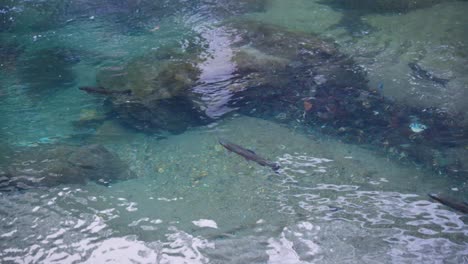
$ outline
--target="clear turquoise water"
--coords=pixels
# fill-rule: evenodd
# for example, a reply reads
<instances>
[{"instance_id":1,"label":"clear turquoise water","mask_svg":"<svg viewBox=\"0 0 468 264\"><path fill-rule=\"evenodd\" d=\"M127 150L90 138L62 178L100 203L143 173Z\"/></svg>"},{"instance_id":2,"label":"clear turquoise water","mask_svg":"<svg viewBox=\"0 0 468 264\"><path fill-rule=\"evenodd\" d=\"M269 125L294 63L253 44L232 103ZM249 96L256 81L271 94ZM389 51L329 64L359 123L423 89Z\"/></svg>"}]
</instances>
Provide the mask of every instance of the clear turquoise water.
<instances>
[{"instance_id":1,"label":"clear turquoise water","mask_svg":"<svg viewBox=\"0 0 468 264\"><path fill-rule=\"evenodd\" d=\"M105 186L91 181L86 184L61 184L57 186L0 193L0 258L2 263L458 263L468 262L468 217L427 198L427 193L443 193L461 200L468 199L467 169L467 89L468 1L436 1L432 5L389 10L387 5L370 8L340 5L340 1L275 0L255 1L117 1L83 2L40 1L9 1L0 4L2 18L0 90L0 151L32 149L57 144L102 144L128 164L137 177ZM348 140L340 135L327 133L327 124L311 126L300 116L291 119L286 113L273 113L269 118L236 112L235 106L226 104L233 94L225 89L235 75L232 42L238 32L228 27L230 22L248 20L278 26L302 34L315 34L336 43L340 52L351 58L366 71L369 87L377 89L385 99L394 102L398 107L435 108L457 117L462 134L434 158L433 163L451 162L449 154L457 157L457 172L426 164L407 154L413 146L387 146ZM76 88L96 84L96 76L100 71L120 69L137 58L168 47L203 58L197 65L201 72L199 79L191 88L206 114L215 119L208 124L190 127L181 133L143 132L130 128L114 116L103 117L108 110L105 97L86 94ZM221 137L240 144L280 164L282 169L277 173L226 151L216 141ZM451 80L444 86L414 76L407 65L414 60L438 77ZM258 52L252 42L245 51L268 61L269 57ZM98 120L96 125L75 125L89 117ZM201 54L190 48L190 42L203 47ZM1 157L0 172L11 165ZM437 147L420 151L440 151Z\"/></svg>"}]
</instances>

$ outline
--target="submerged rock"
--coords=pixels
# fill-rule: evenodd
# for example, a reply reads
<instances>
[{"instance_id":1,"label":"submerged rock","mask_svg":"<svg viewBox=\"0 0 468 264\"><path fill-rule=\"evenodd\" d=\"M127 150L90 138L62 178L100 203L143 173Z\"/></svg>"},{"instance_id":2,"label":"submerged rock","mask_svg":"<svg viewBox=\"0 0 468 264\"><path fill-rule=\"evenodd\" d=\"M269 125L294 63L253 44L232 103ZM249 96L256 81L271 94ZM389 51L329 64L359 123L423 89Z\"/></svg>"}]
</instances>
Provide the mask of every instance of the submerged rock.
<instances>
[{"instance_id":1,"label":"submerged rock","mask_svg":"<svg viewBox=\"0 0 468 264\"><path fill-rule=\"evenodd\" d=\"M36 187L50 187L62 184L83 184L90 180L102 184L108 184L116 181L129 179L136 177L134 173L130 171L128 166L123 162L114 154L101 145L96 144L79 147L66 145L50 146L41 145L40 147L28 148L14 153L5 164L4 169L0 170L0 191L6 191L18 189L26 189Z\"/></svg>"},{"instance_id":2,"label":"submerged rock","mask_svg":"<svg viewBox=\"0 0 468 264\"><path fill-rule=\"evenodd\" d=\"M244 113L250 113L271 115L281 113L291 117L303 112L304 101L311 101L308 105L308 111L314 112L316 117L329 120L337 120L351 114L356 115L360 113L353 111L348 111L348 108L356 109L361 102L354 102L350 105L352 98L362 97L363 98L373 96L367 90L365 74L351 59L340 53L335 45L330 41L323 40L317 36L305 33L291 32L279 27L253 22L236 25L241 39L235 43L235 52L233 58L236 65L236 74L238 78L229 88L235 95L232 103Z\"/></svg>"},{"instance_id":3,"label":"submerged rock","mask_svg":"<svg viewBox=\"0 0 468 264\"><path fill-rule=\"evenodd\" d=\"M125 90L131 90L131 96L113 96L109 98L112 110L117 114L120 121L136 129L148 132L153 132L164 130L179 134L189 127L206 123L207 118L197 105L196 100L191 92L191 88L197 83L200 72L196 64L201 61L197 56L199 53L197 45L187 48L187 55L177 49L161 49L152 54L136 58L127 64L121 67L104 68L97 75L98 84L103 87L108 87L116 91Z\"/></svg>"},{"instance_id":4,"label":"submerged rock","mask_svg":"<svg viewBox=\"0 0 468 264\"><path fill-rule=\"evenodd\" d=\"M125 86L138 98L142 99L151 96L156 100L163 99L167 99L176 96L185 95L190 87L194 85L198 78L199 72L195 65L191 61L177 60L151 61L151 58L145 57L141 58L137 58L126 66L126 74Z\"/></svg>"}]
</instances>

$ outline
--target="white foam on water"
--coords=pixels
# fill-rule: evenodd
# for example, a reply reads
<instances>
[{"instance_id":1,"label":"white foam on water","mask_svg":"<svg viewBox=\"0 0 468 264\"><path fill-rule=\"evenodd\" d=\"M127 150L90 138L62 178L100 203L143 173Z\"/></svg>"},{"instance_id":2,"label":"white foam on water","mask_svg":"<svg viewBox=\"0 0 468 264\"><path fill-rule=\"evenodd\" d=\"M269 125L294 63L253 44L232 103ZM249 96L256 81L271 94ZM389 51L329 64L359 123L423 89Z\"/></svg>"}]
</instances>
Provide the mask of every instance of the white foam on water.
<instances>
[{"instance_id":1,"label":"white foam on water","mask_svg":"<svg viewBox=\"0 0 468 264\"><path fill-rule=\"evenodd\" d=\"M217 229L218 227L216 222L212 220L206 219L202 219L198 220L192 221L193 224L199 227L206 227L213 228Z\"/></svg>"}]
</instances>

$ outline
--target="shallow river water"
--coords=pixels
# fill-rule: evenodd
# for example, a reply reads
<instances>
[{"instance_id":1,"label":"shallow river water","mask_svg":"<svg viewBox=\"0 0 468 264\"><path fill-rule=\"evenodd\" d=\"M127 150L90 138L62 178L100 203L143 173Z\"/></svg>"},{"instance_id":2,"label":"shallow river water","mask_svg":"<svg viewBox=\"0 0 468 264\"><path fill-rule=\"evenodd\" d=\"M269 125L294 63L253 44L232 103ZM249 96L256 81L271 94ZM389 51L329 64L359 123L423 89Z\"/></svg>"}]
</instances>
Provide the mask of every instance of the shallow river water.
<instances>
[{"instance_id":1,"label":"shallow river water","mask_svg":"<svg viewBox=\"0 0 468 264\"><path fill-rule=\"evenodd\" d=\"M428 193L443 194L467 207L468 197L468 29L468 1L342 1L338 0L188 1L19 1L0 2L0 263L468 263L468 215L430 199ZM277 172L224 149L218 139L227 139L281 166ZM350 105L350 95L334 93L323 97L315 90L338 86L347 91L361 85L366 89L356 100L363 110ZM103 87L114 94L90 93L77 89L84 86ZM292 92L268 97L277 87ZM89 149L82 149L97 144L106 150ZM338 69L351 67L351 73L342 74ZM101 160L111 160L109 168Z\"/></svg>"}]
</instances>

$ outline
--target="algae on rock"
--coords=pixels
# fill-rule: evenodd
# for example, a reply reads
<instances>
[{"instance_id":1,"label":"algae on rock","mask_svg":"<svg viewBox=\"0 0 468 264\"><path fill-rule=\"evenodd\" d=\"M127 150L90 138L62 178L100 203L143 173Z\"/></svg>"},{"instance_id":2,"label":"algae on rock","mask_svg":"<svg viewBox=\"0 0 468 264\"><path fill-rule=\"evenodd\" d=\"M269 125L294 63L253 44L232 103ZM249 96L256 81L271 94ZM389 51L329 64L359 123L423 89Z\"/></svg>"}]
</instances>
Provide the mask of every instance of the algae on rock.
<instances>
[{"instance_id":1,"label":"algae on rock","mask_svg":"<svg viewBox=\"0 0 468 264\"><path fill-rule=\"evenodd\" d=\"M198 58L197 53L188 55L172 49L161 49L151 54L135 58L123 67L105 68L97 74L98 85L115 90L132 90L132 96L115 96L110 98L112 110L117 114L122 122L139 130L150 132L165 130L175 133L180 133L189 127L203 122L205 118L195 102L191 89L197 82L200 74L197 63L202 60Z\"/></svg>"}]
</instances>

